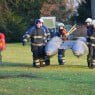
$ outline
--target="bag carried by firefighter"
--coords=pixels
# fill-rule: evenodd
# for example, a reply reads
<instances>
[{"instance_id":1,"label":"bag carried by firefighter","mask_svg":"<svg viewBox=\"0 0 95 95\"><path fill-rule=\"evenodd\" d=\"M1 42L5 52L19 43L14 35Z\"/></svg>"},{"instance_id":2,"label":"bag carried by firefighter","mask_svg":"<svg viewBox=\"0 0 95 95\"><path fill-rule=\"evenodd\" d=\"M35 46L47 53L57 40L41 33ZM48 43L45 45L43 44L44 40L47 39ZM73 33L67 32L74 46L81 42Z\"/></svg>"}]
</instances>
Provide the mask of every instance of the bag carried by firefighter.
<instances>
[{"instance_id":1,"label":"bag carried by firefighter","mask_svg":"<svg viewBox=\"0 0 95 95\"><path fill-rule=\"evenodd\" d=\"M0 51L5 50L5 35L2 33L0 33Z\"/></svg>"}]
</instances>

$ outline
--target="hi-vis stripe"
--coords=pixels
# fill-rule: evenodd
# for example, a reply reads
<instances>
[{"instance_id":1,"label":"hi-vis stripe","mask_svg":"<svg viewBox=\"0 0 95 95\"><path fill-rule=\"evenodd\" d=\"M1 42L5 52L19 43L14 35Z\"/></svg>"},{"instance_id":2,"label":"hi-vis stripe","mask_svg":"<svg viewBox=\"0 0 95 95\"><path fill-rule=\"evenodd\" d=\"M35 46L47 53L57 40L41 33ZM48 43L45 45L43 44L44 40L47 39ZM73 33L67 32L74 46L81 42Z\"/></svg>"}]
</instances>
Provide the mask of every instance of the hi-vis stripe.
<instances>
[{"instance_id":1,"label":"hi-vis stripe","mask_svg":"<svg viewBox=\"0 0 95 95\"><path fill-rule=\"evenodd\" d=\"M87 45L91 45L91 46L95 47L95 44L91 43L92 42L87 42Z\"/></svg>"},{"instance_id":2,"label":"hi-vis stripe","mask_svg":"<svg viewBox=\"0 0 95 95\"><path fill-rule=\"evenodd\" d=\"M94 47L95 47L95 44L90 44Z\"/></svg>"},{"instance_id":3,"label":"hi-vis stripe","mask_svg":"<svg viewBox=\"0 0 95 95\"><path fill-rule=\"evenodd\" d=\"M95 63L95 60L93 60L93 63Z\"/></svg>"},{"instance_id":4,"label":"hi-vis stripe","mask_svg":"<svg viewBox=\"0 0 95 95\"><path fill-rule=\"evenodd\" d=\"M43 43L39 44L32 43L33 46L43 46L44 44Z\"/></svg>"},{"instance_id":5,"label":"hi-vis stripe","mask_svg":"<svg viewBox=\"0 0 95 95\"><path fill-rule=\"evenodd\" d=\"M92 44L89 42L87 42L87 45Z\"/></svg>"},{"instance_id":6,"label":"hi-vis stripe","mask_svg":"<svg viewBox=\"0 0 95 95\"><path fill-rule=\"evenodd\" d=\"M49 35L46 33L44 33L44 36L47 37Z\"/></svg>"},{"instance_id":7,"label":"hi-vis stripe","mask_svg":"<svg viewBox=\"0 0 95 95\"><path fill-rule=\"evenodd\" d=\"M44 38L41 36L33 36L33 38L36 38L34 39L39 38Z\"/></svg>"},{"instance_id":8,"label":"hi-vis stripe","mask_svg":"<svg viewBox=\"0 0 95 95\"><path fill-rule=\"evenodd\" d=\"M95 37L91 36L90 39L95 39Z\"/></svg>"},{"instance_id":9,"label":"hi-vis stripe","mask_svg":"<svg viewBox=\"0 0 95 95\"><path fill-rule=\"evenodd\" d=\"M38 60L34 60L35 63L38 63L40 61Z\"/></svg>"}]
</instances>

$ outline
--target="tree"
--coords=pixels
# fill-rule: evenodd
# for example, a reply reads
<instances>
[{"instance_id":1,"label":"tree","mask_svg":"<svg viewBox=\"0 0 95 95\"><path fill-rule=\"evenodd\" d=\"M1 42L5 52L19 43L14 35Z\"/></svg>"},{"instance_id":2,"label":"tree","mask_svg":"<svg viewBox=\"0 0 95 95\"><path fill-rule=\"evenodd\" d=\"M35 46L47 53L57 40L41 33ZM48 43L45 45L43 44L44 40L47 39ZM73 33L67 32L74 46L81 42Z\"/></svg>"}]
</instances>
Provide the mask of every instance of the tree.
<instances>
[{"instance_id":1,"label":"tree","mask_svg":"<svg viewBox=\"0 0 95 95\"><path fill-rule=\"evenodd\" d=\"M67 20L69 18L67 18L70 12L71 14L72 10L71 8L67 10L66 6L67 2L66 0L48 0L48 2L44 2L43 6L41 10L42 17L43 16L56 16L56 17L58 21L62 21L63 22Z\"/></svg>"},{"instance_id":2,"label":"tree","mask_svg":"<svg viewBox=\"0 0 95 95\"><path fill-rule=\"evenodd\" d=\"M21 40L20 37L21 39L21 37L27 29L29 27L33 24L35 19L38 18L43 15L45 16L54 15L58 17L56 18L60 21L63 21L63 19L67 20L66 19L68 16L70 12L71 14L72 10L73 9L68 10L66 9L66 5L68 2L66 1L72 1L72 2L75 0L0 0L0 31L4 33L5 33L7 41L10 42L17 42ZM77 0L79 1L81 0Z\"/></svg>"},{"instance_id":3,"label":"tree","mask_svg":"<svg viewBox=\"0 0 95 95\"><path fill-rule=\"evenodd\" d=\"M42 4L44 0L38 1L40 0L0 0L0 31L4 32L6 36L8 42L15 42L13 41L17 42L21 40L21 37L28 27L30 27L33 23L34 19L39 18L41 13L40 11L41 9Z\"/></svg>"},{"instance_id":4,"label":"tree","mask_svg":"<svg viewBox=\"0 0 95 95\"><path fill-rule=\"evenodd\" d=\"M68 20L71 14L72 15L73 14L76 9L77 11L78 4L76 8L75 4L76 5L75 3L80 4L83 2L85 2L85 0L47 0L47 2L44 2L41 12L42 16L52 16L53 15L54 17L55 15L58 21L62 21L63 22Z\"/></svg>"}]
</instances>

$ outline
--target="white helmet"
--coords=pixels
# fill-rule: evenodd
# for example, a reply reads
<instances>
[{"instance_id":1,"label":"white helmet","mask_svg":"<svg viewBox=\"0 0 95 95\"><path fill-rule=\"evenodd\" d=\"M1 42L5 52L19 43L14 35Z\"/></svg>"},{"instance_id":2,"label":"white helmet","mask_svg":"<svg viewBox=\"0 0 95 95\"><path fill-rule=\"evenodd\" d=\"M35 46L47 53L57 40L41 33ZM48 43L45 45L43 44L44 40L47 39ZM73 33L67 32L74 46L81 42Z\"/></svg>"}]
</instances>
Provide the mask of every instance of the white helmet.
<instances>
[{"instance_id":1,"label":"white helmet","mask_svg":"<svg viewBox=\"0 0 95 95\"><path fill-rule=\"evenodd\" d=\"M91 24L92 23L92 19L91 18L87 18L85 21L86 23L90 23Z\"/></svg>"},{"instance_id":2,"label":"white helmet","mask_svg":"<svg viewBox=\"0 0 95 95\"><path fill-rule=\"evenodd\" d=\"M63 26L64 27L65 26L64 23L58 23L58 27Z\"/></svg>"},{"instance_id":3,"label":"white helmet","mask_svg":"<svg viewBox=\"0 0 95 95\"><path fill-rule=\"evenodd\" d=\"M94 29L95 27L95 18L92 22L92 25Z\"/></svg>"},{"instance_id":4,"label":"white helmet","mask_svg":"<svg viewBox=\"0 0 95 95\"><path fill-rule=\"evenodd\" d=\"M95 25L95 19L93 20L92 21L92 25Z\"/></svg>"},{"instance_id":5,"label":"white helmet","mask_svg":"<svg viewBox=\"0 0 95 95\"><path fill-rule=\"evenodd\" d=\"M40 18L40 20L39 18L40 22L42 22L43 24L44 20Z\"/></svg>"}]
</instances>

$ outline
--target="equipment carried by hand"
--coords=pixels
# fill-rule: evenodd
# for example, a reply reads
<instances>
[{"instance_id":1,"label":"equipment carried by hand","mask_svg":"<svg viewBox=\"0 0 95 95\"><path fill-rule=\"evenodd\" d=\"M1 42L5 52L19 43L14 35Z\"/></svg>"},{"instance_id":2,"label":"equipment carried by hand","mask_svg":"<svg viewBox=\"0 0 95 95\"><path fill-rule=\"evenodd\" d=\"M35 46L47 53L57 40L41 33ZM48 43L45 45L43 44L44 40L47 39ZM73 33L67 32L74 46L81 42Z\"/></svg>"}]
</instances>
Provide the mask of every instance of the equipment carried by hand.
<instances>
[{"instance_id":1,"label":"equipment carried by hand","mask_svg":"<svg viewBox=\"0 0 95 95\"><path fill-rule=\"evenodd\" d=\"M77 28L76 29L76 25L77 24L73 25L71 29L70 29L66 35L66 37L67 37L74 32Z\"/></svg>"}]
</instances>

